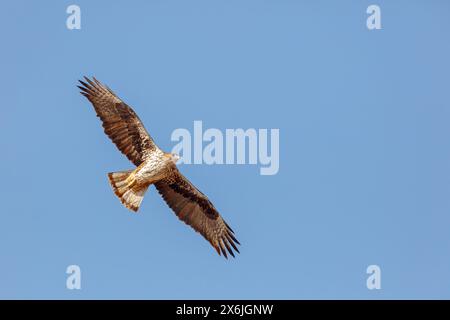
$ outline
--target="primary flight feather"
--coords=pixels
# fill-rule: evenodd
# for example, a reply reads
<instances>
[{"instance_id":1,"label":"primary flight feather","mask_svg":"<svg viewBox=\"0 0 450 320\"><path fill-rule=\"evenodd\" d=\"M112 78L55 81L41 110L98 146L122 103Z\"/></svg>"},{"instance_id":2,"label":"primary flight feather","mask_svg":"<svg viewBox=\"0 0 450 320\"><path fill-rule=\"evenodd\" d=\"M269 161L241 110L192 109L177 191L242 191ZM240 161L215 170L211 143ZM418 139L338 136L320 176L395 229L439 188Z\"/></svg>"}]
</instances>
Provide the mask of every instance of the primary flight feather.
<instances>
[{"instance_id":1,"label":"primary flight feather","mask_svg":"<svg viewBox=\"0 0 450 320\"><path fill-rule=\"evenodd\" d=\"M156 145L136 113L111 90L96 79L91 80L85 77L85 81L79 80L81 92L92 104L98 116L101 120L105 132L118 148L137 167L131 170L109 173L108 177L114 192L125 206L131 210L137 212L149 186L153 184L168 205L178 217L209 241L218 253L227 257L227 251L234 257L233 249L239 253L237 246L238 242L233 231L223 219L208 198L201 192L179 172L176 166L178 155L164 152Z\"/></svg>"}]
</instances>

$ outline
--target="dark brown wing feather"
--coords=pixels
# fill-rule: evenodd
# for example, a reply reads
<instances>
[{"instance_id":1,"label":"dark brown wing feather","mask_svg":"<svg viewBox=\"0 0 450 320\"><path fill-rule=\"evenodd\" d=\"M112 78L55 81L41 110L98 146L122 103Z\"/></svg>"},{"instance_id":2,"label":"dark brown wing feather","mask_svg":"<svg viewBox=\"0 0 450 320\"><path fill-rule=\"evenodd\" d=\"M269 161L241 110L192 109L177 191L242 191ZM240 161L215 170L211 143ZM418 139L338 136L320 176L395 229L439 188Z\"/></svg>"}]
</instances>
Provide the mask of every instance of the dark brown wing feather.
<instances>
[{"instance_id":1,"label":"dark brown wing feather","mask_svg":"<svg viewBox=\"0 0 450 320\"><path fill-rule=\"evenodd\" d=\"M146 130L136 113L107 87L94 78L93 81L85 77L86 82L80 80L81 86L77 86L82 90L81 92L93 105L98 117L103 121L103 127L105 132L115 144L122 153L126 155L128 159L138 166L144 161L147 155L158 148Z\"/></svg>"},{"instance_id":2,"label":"dark brown wing feather","mask_svg":"<svg viewBox=\"0 0 450 320\"><path fill-rule=\"evenodd\" d=\"M155 186L166 202L179 218L205 237L213 246L217 251L219 255L222 253L227 259L227 250L234 257L233 249L239 252L236 244L240 244L236 239L232 230L219 214L207 197L194 186L174 167L172 174L167 178L156 183Z\"/></svg>"}]
</instances>

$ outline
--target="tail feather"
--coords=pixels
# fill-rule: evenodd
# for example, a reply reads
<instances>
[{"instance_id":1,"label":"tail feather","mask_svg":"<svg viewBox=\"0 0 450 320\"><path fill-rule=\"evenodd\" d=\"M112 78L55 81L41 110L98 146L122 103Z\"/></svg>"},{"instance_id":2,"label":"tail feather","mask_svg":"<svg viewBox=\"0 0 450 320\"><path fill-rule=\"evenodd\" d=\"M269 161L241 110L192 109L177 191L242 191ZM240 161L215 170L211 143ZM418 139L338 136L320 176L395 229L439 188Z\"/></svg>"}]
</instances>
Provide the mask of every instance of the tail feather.
<instances>
[{"instance_id":1,"label":"tail feather","mask_svg":"<svg viewBox=\"0 0 450 320\"><path fill-rule=\"evenodd\" d=\"M132 170L118 172L108 173L109 180L114 192L123 204L128 208L136 212L137 212L143 199L144 195L148 188L148 186L142 186L137 185L134 179Z\"/></svg>"}]
</instances>

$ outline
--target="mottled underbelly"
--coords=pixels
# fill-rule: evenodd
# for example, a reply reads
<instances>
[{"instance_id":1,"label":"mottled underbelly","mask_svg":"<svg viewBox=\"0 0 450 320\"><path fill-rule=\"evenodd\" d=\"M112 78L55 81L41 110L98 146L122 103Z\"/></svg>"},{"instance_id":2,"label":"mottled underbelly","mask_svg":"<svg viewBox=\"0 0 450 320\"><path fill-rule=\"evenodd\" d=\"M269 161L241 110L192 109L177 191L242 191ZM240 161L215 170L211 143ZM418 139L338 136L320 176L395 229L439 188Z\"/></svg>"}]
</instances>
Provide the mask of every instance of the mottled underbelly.
<instances>
[{"instance_id":1,"label":"mottled underbelly","mask_svg":"<svg viewBox=\"0 0 450 320\"><path fill-rule=\"evenodd\" d=\"M167 166L165 161L149 161L137 168L135 175L135 179L138 184L152 184L165 177L167 173Z\"/></svg>"}]
</instances>

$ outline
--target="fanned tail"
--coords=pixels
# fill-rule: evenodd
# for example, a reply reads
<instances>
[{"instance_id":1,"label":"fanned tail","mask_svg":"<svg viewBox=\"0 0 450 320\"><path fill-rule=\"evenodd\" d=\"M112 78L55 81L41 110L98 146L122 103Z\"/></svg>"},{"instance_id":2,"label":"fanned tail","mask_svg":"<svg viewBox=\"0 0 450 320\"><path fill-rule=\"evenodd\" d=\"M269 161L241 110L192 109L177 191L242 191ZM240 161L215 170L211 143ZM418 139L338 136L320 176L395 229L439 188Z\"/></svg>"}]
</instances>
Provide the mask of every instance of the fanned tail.
<instances>
[{"instance_id":1,"label":"fanned tail","mask_svg":"<svg viewBox=\"0 0 450 320\"><path fill-rule=\"evenodd\" d=\"M148 186L142 186L137 185L133 174L133 170L127 170L129 171L124 171L108 173L108 177L114 192L120 200L126 207L135 212L137 212L143 199L144 195L148 188Z\"/></svg>"}]
</instances>

